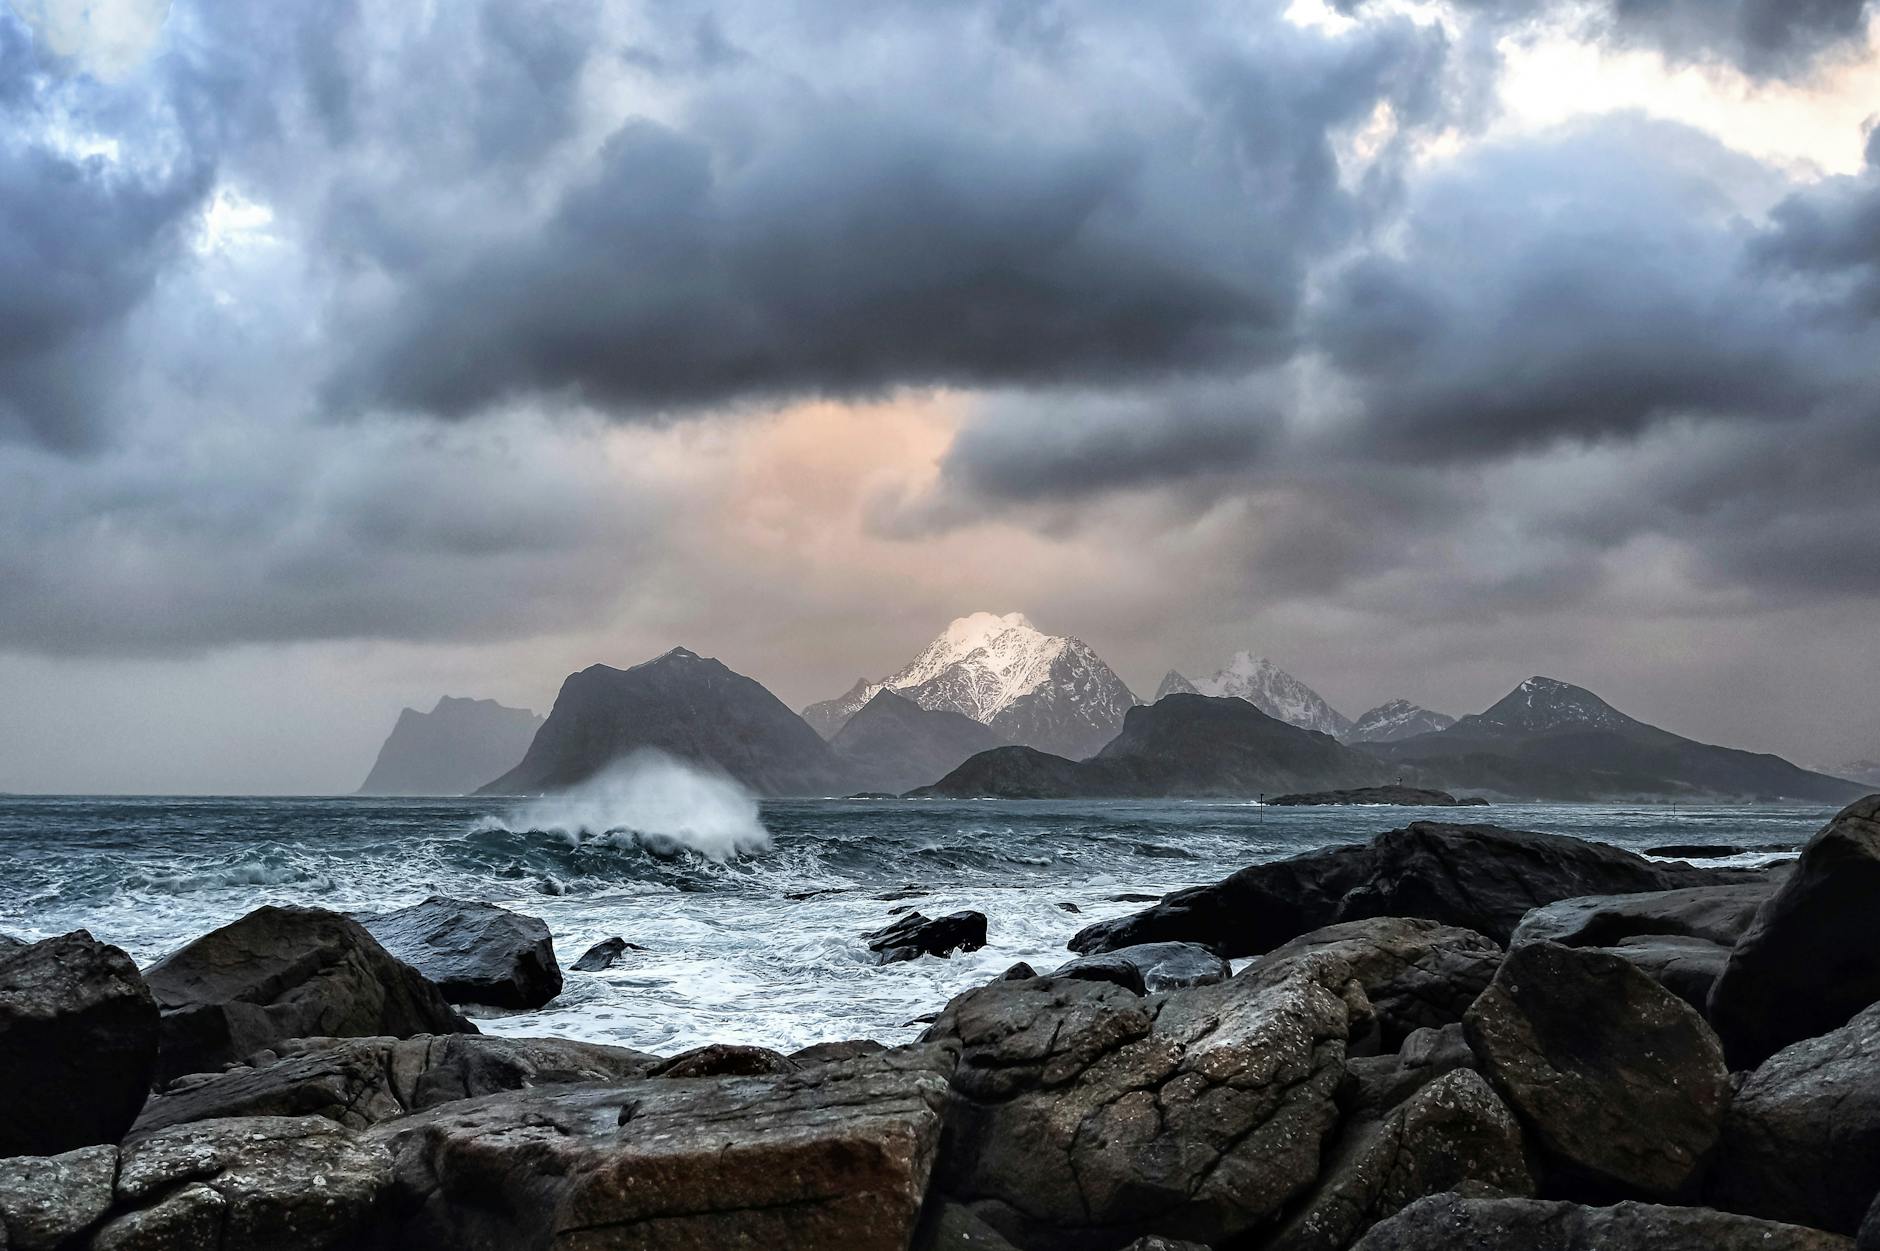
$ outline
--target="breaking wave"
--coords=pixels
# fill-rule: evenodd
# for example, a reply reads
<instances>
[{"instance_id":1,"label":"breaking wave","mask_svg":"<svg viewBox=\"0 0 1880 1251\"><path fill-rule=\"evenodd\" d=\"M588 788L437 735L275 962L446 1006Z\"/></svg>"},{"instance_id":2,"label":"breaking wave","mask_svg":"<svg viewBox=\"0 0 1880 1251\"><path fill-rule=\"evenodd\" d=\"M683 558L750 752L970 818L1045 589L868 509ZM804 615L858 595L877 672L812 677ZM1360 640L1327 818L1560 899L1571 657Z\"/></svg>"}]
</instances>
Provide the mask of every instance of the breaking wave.
<instances>
[{"instance_id":1,"label":"breaking wave","mask_svg":"<svg viewBox=\"0 0 1880 1251\"><path fill-rule=\"evenodd\" d=\"M568 791L526 803L506 815L483 817L472 830L554 834L574 844L634 846L663 859L690 853L718 863L771 851L773 837L760 819L758 799L731 778L679 762L663 754L649 751L638 753L600 775Z\"/></svg>"}]
</instances>

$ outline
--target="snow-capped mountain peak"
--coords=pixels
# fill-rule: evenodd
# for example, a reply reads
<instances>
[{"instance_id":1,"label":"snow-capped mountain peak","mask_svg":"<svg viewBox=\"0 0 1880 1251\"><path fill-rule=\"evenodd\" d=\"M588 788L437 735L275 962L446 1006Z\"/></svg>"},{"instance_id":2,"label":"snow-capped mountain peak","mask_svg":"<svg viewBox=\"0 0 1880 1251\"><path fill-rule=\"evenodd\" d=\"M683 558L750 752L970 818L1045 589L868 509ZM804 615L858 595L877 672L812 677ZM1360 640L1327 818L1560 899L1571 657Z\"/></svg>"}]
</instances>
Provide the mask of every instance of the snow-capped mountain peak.
<instances>
[{"instance_id":1,"label":"snow-capped mountain peak","mask_svg":"<svg viewBox=\"0 0 1880 1251\"><path fill-rule=\"evenodd\" d=\"M1368 711L1358 718L1346 736L1348 742L1391 742L1445 729L1456 723L1454 717L1427 709L1398 697Z\"/></svg>"},{"instance_id":2,"label":"snow-capped mountain peak","mask_svg":"<svg viewBox=\"0 0 1880 1251\"><path fill-rule=\"evenodd\" d=\"M1173 672L1163 681L1163 693L1171 693L1178 688L1175 679L1183 680L1198 694L1243 698L1271 716L1294 725L1343 738L1352 724L1312 689L1265 658L1244 650L1235 655L1228 665L1207 679L1191 680Z\"/></svg>"},{"instance_id":3,"label":"snow-capped mountain peak","mask_svg":"<svg viewBox=\"0 0 1880 1251\"><path fill-rule=\"evenodd\" d=\"M1119 730L1124 713L1137 702L1118 676L1085 644L1076 638L1044 634L1021 613L998 614L979 612L954 620L907 666L879 682L859 684L840 699L804 709L804 717L825 734L831 734L881 689L894 691L927 708L957 711L998 730L1013 740L1075 757L1094 752Z\"/></svg>"},{"instance_id":4,"label":"snow-capped mountain peak","mask_svg":"<svg viewBox=\"0 0 1880 1251\"><path fill-rule=\"evenodd\" d=\"M1586 689L1543 676L1535 676L1524 681L1517 688L1478 717L1482 721L1531 733L1564 727L1618 729L1640 724Z\"/></svg>"}]
</instances>

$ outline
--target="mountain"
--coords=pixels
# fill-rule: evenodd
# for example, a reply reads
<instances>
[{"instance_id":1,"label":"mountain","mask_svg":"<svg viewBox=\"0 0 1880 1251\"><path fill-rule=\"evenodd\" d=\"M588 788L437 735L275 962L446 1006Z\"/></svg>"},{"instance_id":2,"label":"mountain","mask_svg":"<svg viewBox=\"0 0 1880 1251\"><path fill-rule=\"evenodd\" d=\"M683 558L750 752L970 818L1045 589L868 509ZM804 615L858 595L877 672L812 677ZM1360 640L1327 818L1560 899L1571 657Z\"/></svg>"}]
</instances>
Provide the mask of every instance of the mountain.
<instances>
[{"instance_id":1,"label":"mountain","mask_svg":"<svg viewBox=\"0 0 1880 1251\"><path fill-rule=\"evenodd\" d=\"M1692 800L1778 799L1840 804L1861 796L1863 788L1855 783L1805 770L1777 756L1703 744L1631 718L1586 689L1536 675L1483 713L1464 717L1446 730L1366 746L1384 758L1416 766L1453 789L1488 791L1519 798L1577 801L1664 798Z\"/></svg>"},{"instance_id":2,"label":"mountain","mask_svg":"<svg viewBox=\"0 0 1880 1251\"><path fill-rule=\"evenodd\" d=\"M1242 650L1223 668L1207 679L1193 680L1171 670L1158 690L1158 699L1169 693L1194 693L1218 697L1233 697L1247 700L1270 716L1299 727L1342 738L1353 724L1308 686L1269 661Z\"/></svg>"},{"instance_id":3,"label":"mountain","mask_svg":"<svg viewBox=\"0 0 1880 1251\"><path fill-rule=\"evenodd\" d=\"M926 709L955 711L995 730L1004 740L1079 759L1096 751L1116 735L1126 712L1138 702L1120 678L1083 641L1041 633L1021 614L977 613L955 620L909 666L878 682L861 681L841 698L806 707L802 717L826 736L832 736L880 690L892 690Z\"/></svg>"},{"instance_id":4,"label":"mountain","mask_svg":"<svg viewBox=\"0 0 1880 1251\"><path fill-rule=\"evenodd\" d=\"M1095 756L1079 763L1026 748L1006 748L975 755L939 782L914 794L923 796L1041 798L1254 798L1260 795L1381 785L1396 781L1404 770L1342 745L1329 736L1290 725L1237 698L1176 694L1128 711L1121 732Z\"/></svg>"},{"instance_id":5,"label":"mountain","mask_svg":"<svg viewBox=\"0 0 1880 1251\"><path fill-rule=\"evenodd\" d=\"M909 699L882 688L829 739L831 749L847 768L854 788L868 791L900 793L944 776L974 754L1004 746L1006 741L993 729L956 711L924 708Z\"/></svg>"},{"instance_id":6,"label":"mountain","mask_svg":"<svg viewBox=\"0 0 1880 1251\"><path fill-rule=\"evenodd\" d=\"M1446 729L1455 724L1456 718L1427 709L1403 699L1393 699L1368 711L1358 718L1343 737L1349 743L1394 741Z\"/></svg>"},{"instance_id":7,"label":"mountain","mask_svg":"<svg viewBox=\"0 0 1880 1251\"><path fill-rule=\"evenodd\" d=\"M530 710L506 707L492 700L442 697L430 713L403 708L358 794L372 795L463 795L513 766L523 757L543 719Z\"/></svg>"},{"instance_id":8,"label":"mountain","mask_svg":"<svg viewBox=\"0 0 1880 1251\"><path fill-rule=\"evenodd\" d=\"M521 762L479 793L534 793L568 787L589 779L615 761L641 749L657 749L679 759L712 765L761 795L827 795L847 790L845 771L832 750L809 726L758 682L683 648L676 648L655 659L625 670L597 664L566 678L551 711Z\"/></svg>"}]
</instances>

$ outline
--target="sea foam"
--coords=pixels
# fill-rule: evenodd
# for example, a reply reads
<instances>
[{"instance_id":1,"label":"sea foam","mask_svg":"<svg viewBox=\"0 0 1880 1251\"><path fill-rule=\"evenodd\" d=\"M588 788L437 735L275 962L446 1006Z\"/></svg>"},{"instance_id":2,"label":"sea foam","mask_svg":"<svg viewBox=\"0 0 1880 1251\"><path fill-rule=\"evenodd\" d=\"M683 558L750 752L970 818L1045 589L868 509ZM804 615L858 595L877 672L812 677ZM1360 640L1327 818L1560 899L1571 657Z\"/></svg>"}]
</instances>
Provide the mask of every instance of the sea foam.
<instances>
[{"instance_id":1,"label":"sea foam","mask_svg":"<svg viewBox=\"0 0 1880 1251\"><path fill-rule=\"evenodd\" d=\"M760 819L757 798L727 776L691 766L656 751L641 751L572 789L521 805L503 817L486 817L477 828L556 834L572 842L632 844L662 858L690 852L718 863L771 850L772 837Z\"/></svg>"}]
</instances>

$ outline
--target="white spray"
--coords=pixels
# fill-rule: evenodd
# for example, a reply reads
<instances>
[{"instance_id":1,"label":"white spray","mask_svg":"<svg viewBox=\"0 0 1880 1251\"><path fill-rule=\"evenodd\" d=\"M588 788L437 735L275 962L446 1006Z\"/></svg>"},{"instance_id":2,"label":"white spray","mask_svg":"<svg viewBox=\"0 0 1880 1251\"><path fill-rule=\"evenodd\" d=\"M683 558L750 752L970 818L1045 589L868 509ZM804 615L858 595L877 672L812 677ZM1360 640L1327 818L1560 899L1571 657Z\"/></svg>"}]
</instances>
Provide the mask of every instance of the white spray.
<instances>
[{"instance_id":1,"label":"white spray","mask_svg":"<svg viewBox=\"0 0 1880 1251\"><path fill-rule=\"evenodd\" d=\"M525 804L511 813L501 824L512 830L552 831L576 841L632 843L657 856L673 856L688 850L718 863L771 850L772 838L760 820L757 799L734 780L649 750L634 754L595 777L567 791Z\"/></svg>"}]
</instances>

